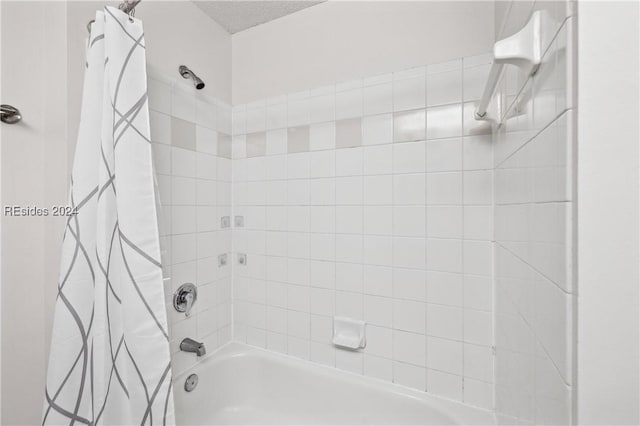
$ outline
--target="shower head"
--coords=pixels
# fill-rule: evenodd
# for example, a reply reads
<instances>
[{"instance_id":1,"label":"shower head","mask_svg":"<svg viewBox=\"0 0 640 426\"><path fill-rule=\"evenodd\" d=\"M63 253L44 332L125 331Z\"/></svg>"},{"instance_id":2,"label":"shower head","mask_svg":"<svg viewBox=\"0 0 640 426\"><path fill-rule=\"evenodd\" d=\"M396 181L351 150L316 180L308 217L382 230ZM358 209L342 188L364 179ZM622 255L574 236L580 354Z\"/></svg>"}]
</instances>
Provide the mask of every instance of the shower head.
<instances>
[{"instance_id":1,"label":"shower head","mask_svg":"<svg viewBox=\"0 0 640 426\"><path fill-rule=\"evenodd\" d=\"M184 65L180 65L179 70L180 75L184 78L186 79L191 78L193 81L195 87L199 90L204 88L205 87L205 83L191 70L186 66Z\"/></svg>"}]
</instances>

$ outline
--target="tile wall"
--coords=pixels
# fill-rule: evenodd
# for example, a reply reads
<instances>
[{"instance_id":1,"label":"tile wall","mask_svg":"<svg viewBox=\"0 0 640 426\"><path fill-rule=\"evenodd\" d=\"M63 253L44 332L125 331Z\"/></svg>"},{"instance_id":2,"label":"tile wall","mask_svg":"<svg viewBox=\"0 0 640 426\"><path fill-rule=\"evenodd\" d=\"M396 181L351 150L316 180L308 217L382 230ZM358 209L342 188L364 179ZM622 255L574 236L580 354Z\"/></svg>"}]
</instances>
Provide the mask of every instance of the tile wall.
<instances>
[{"instance_id":1,"label":"tile wall","mask_svg":"<svg viewBox=\"0 0 640 426\"><path fill-rule=\"evenodd\" d=\"M573 418L574 352L574 298L576 291L574 269L574 177L575 135L574 46L575 2L552 2L514 1L503 2L496 19L498 39L510 35L523 26L535 10L543 10L543 45L545 49L542 65L533 77L524 76L514 67L508 67L499 89L504 109L502 114L504 124L494 132L495 257L496 296L495 301L496 360L495 369L496 409L502 424L571 424Z\"/></svg>"},{"instance_id":2,"label":"tile wall","mask_svg":"<svg viewBox=\"0 0 640 426\"><path fill-rule=\"evenodd\" d=\"M479 56L336 84L233 107L233 215L239 218L233 231L234 257L234 338L247 343L359 374L375 377L483 407L493 408L493 267L493 148L490 125L473 120L474 101L480 97L489 68L489 56ZM363 351L338 350L331 343L333 316L344 316L367 321L367 345Z\"/></svg>"},{"instance_id":3,"label":"tile wall","mask_svg":"<svg viewBox=\"0 0 640 426\"><path fill-rule=\"evenodd\" d=\"M231 253L231 229L221 227L221 217L231 217L231 107L198 91L188 83L167 78L151 69L148 80L151 133L159 199L159 217L165 286L171 343L173 375L177 375L197 362L195 354L179 352L179 342L186 337L205 342L208 354L232 339L231 287L231 265L219 266L218 256ZM197 284L198 298L189 317L173 309L173 292L186 281Z\"/></svg>"}]
</instances>

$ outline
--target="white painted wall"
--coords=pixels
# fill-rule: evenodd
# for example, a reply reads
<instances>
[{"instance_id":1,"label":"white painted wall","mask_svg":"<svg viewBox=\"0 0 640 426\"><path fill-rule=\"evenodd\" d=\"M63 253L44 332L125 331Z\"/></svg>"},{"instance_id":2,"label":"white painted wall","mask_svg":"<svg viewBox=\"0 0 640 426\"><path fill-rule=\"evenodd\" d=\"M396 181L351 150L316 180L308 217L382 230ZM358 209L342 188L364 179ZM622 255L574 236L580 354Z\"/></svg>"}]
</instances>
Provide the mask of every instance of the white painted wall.
<instances>
[{"instance_id":1,"label":"white painted wall","mask_svg":"<svg viewBox=\"0 0 640 426\"><path fill-rule=\"evenodd\" d=\"M578 424L640 424L639 363L639 274L638 263L639 255L638 234L639 230L638 143L640 136L638 127L639 107L639 6L637 2L602 2L580 1L578 16L578 94L578 258L579 262L578 335Z\"/></svg>"},{"instance_id":2,"label":"white painted wall","mask_svg":"<svg viewBox=\"0 0 640 426\"><path fill-rule=\"evenodd\" d=\"M2 205L13 205L49 207L53 204L65 204L66 198L67 169L66 96L66 4L61 2L1 2L2 12L2 102L13 104L21 110L24 119L20 124L0 126L2 141ZM2 222L2 400L2 424L40 424L43 399L44 380L49 340L52 308L55 298L59 259L59 247L64 227L64 219L49 217L3 217Z\"/></svg>"},{"instance_id":3,"label":"white painted wall","mask_svg":"<svg viewBox=\"0 0 640 426\"><path fill-rule=\"evenodd\" d=\"M330 1L233 35L233 104L240 104L280 94L298 91L331 83L378 74L485 53L490 50L494 39L494 1L453 2L449 1L420 1L416 2L388 1L372 2Z\"/></svg>"}]
</instances>

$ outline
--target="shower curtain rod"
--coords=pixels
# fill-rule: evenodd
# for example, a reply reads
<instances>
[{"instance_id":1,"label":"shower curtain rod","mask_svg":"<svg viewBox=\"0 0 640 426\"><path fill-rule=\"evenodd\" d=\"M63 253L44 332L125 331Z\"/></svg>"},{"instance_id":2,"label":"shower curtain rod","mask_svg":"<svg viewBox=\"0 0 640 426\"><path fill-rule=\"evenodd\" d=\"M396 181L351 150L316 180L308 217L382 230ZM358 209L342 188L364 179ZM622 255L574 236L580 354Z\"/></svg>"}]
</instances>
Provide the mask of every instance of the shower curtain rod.
<instances>
[{"instance_id":1,"label":"shower curtain rod","mask_svg":"<svg viewBox=\"0 0 640 426\"><path fill-rule=\"evenodd\" d=\"M125 13L126 13L133 17L135 14L135 7L143 0L126 0L118 6L119 9ZM91 26L94 21L95 20L90 20L87 25L87 29L90 34L91 31Z\"/></svg>"}]
</instances>

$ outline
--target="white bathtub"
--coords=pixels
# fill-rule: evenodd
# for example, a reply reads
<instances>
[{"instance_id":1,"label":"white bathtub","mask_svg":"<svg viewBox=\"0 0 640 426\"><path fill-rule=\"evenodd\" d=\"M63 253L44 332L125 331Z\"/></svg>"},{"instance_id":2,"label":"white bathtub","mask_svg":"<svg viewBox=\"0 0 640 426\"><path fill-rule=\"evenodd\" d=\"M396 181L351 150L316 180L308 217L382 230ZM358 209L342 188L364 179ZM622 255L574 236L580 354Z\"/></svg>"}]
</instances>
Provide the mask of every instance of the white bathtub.
<instances>
[{"instance_id":1,"label":"white bathtub","mask_svg":"<svg viewBox=\"0 0 640 426\"><path fill-rule=\"evenodd\" d=\"M268 424L363 424L484 425L495 424L492 413L395 385L322 366L238 343L234 342L227 345L186 373L174 378L177 425ZM194 372L199 375L199 385L191 392L185 392L184 385L186 377Z\"/></svg>"}]
</instances>

